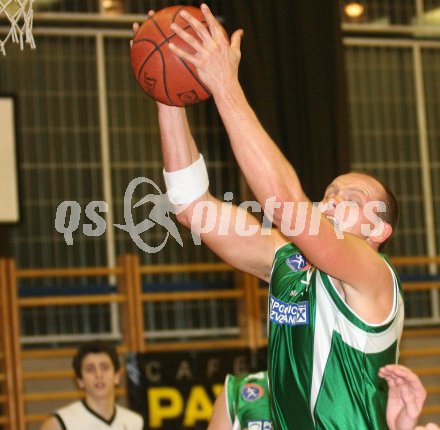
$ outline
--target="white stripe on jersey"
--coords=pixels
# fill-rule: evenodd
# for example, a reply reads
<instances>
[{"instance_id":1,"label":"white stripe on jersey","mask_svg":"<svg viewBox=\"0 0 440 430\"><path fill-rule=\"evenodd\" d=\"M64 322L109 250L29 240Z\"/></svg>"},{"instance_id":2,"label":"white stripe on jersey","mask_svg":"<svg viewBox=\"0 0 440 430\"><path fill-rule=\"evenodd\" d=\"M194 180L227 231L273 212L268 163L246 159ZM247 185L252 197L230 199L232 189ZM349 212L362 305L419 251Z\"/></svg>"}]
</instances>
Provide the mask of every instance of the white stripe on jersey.
<instances>
[{"instance_id":1,"label":"white stripe on jersey","mask_svg":"<svg viewBox=\"0 0 440 430\"><path fill-rule=\"evenodd\" d=\"M334 303L324 285L319 271L316 277L316 310L314 334L314 350L311 395L310 402L311 414L314 420L314 410L316 405L317 397L321 386L325 368L330 352L333 331L338 332L345 343L351 347L365 353L373 353L380 352L388 348L400 337L403 325L403 301L399 291L398 284L393 272L390 268L393 275L394 285L394 302L391 317L386 320L383 324L377 325L369 324L372 326L376 326L384 325L394 317L394 321L385 331L377 333L367 333L348 320L338 309L336 304Z\"/></svg>"}]
</instances>

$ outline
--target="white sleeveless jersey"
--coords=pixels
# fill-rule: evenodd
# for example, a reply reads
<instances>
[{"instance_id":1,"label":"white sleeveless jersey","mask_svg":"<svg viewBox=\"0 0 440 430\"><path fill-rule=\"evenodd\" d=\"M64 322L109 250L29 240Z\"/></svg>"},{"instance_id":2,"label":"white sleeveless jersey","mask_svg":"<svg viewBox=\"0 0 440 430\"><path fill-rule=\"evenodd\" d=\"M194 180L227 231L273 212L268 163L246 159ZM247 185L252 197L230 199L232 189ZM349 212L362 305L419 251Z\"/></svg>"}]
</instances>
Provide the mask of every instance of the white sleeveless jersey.
<instances>
[{"instance_id":1,"label":"white sleeveless jersey","mask_svg":"<svg viewBox=\"0 0 440 430\"><path fill-rule=\"evenodd\" d=\"M143 418L138 414L119 405L115 405L115 412L113 416L109 421L105 419L88 407L84 401L77 401L56 411L54 415L59 422L63 430L143 430Z\"/></svg>"}]
</instances>

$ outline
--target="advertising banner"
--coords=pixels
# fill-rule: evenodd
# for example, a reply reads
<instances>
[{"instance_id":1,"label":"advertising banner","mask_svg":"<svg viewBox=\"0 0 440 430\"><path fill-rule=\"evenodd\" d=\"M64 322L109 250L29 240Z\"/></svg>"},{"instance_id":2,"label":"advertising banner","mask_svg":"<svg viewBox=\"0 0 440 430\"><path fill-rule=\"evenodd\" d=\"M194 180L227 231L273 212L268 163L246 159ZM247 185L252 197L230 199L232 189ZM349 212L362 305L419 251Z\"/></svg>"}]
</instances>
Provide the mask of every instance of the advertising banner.
<instances>
[{"instance_id":1,"label":"advertising banner","mask_svg":"<svg viewBox=\"0 0 440 430\"><path fill-rule=\"evenodd\" d=\"M205 430L212 414L214 401L221 390L227 373L231 373L235 375L265 369L265 361L260 369L257 362L262 360L263 354L254 354L248 349L230 349L203 351L130 354L126 359L128 397L130 408L143 415L145 422L145 429L180 430L184 429L193 430Z\"/></svg>"}]
</instances>

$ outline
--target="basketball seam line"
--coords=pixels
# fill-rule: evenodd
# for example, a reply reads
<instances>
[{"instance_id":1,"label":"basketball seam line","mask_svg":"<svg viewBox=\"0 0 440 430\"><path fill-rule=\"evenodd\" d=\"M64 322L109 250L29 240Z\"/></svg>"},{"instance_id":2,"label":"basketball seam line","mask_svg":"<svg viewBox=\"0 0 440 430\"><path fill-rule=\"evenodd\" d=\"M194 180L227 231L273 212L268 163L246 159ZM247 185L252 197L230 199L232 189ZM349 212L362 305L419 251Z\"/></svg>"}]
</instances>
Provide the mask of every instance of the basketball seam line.
<instances>
[{"instance_id":1,"label":"basketball seam line","mask_svg":"<svg viewBox=\"0 0 440 430\"><path fill-rule=\"evenodd\" d=\"M160 49L157 49L157 46L155 42L148 39L144 39L144 41L147 41L152 43L156 47L147 57L143 62L140 67L138 72L137 79L138 83L142 86L140 83L141 75L142 72L145 65L153 54L157 51L159 54L162 62L164 87L166 95L170 103L172 103L172 100L168 93L168 90L166 85L165 72L165 62L163 58L163 54Z\"/></svg>"},{"instance_id":2,"label":"basketball seam line","mask_svg":"<svg viewBox=\"0 0 440 430\"><path fill-rule=\"evenodd\" d=\"M153 16L151 19L153 23L164 39L159 45L151 39L140 39L135 41L132 45L142 42L148 42L152 43L155 48L148 56L139 68L138 77L139 82L143 68L150 58L156 51L160 53L161 58L163 66L163 79L165 92L168 99L172 104L173 102L168 92L168 89L166 83L165 60L164 62L163 54L160 49L165 43L169 43L171 39L178 34L174 33L167 37ZM185 61L179 57L179 59L188 71L199 84L208 96L211 94L210 92L204 84L199 78L191 69ZM173 22L178 14L183 7L177 11L173 18ZM188 25L182 29L186 30L192 26ZM202 20L201 23L206 24L206 20Z\"/></svg>"},{"instance_id":3,"label":"basketball seam line","mask_svg":"<svg viewBox=\"0 0 440 430\"><path fill-rule=\"evenodd\" d=\"M160 53L162 60L162 64L165 65L165 61L163 59L163 55L160 49L160 47L168 40L164 40L159 46L153 40L147 39L142 39L137 42L143 41L144 42L149 42L155 47L153 51L149 54L142 64L139 69L138 76L138 80L140 79L143 68L150 58L156 51ZM195 74L184 60L178 57L179 59L188 71L199 84L208 96L211 94L209 90L196 74ZM171 98L169 96L166 87L165 89L168 99L172 102ZM174 32L170 37L170 38L176 35ZM164 82L165 85L165 79Z\"/></svg>"}]
</instances>

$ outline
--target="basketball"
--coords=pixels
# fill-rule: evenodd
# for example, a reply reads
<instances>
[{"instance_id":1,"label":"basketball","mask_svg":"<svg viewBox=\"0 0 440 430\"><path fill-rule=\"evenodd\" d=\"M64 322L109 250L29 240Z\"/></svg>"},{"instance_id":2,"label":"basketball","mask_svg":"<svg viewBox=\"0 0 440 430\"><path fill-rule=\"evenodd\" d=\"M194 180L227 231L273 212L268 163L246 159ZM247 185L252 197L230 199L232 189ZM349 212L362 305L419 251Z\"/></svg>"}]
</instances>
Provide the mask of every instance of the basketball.
<instances>
[{"instance_id":1,"label":"basketball","mask_svg":"<svg viewBox=\"0 0 440 430\"><path fill-rule=\"evenodd\" d=\"M131 62L136 79L143 91L161 103L173 106L183 106L197 103L210 97L210 92L200 79L194 66L178 57L168 47L170 41L178 47L192 54L195 50L170 29L170 25L174 22L183 28L194 37L200 40L186 21L178 14L183 9L208 26L199 8L191 6L171 6L158 11L141 25L133 40L131 51Z\"/></svg>"}]
</instances>

